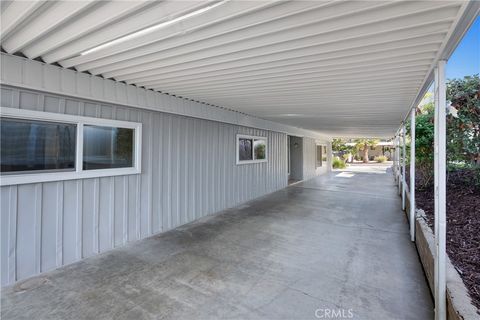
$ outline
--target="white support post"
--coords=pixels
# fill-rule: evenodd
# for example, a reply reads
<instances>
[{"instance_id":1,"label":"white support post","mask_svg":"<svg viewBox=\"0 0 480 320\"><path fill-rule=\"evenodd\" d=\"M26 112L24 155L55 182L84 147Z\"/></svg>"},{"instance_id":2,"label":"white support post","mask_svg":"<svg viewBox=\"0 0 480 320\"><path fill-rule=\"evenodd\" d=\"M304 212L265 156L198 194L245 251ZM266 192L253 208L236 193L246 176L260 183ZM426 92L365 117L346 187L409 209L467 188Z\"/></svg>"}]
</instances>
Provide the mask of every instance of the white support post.
<instances>
[{"instance_id":1,"label":"white support post","mask_svg":"<svg viewBox=\"0 0 480 320\"><path fill-rule=\"evenodd\" d=\"M398 182L399 176L399 154L398 147L399 149L398 142L398 131L395 137L395 181Z\"/></svg>"},{"instance_id":2,"label":"white support post","mask_svg":"<svg viewBox=\"0 0 480 320\"><path fill-rule=\"evenodd\" d=\"M439 61L435 70L435 128L434 151L435 201L435 262L434 274L435 296L435 320L446 320L446 272L445 268L446 258L446 96L445 69L446 61Z\"/></svg>"},{"instance_id":3,"label":"white support post","mask_svg":"<svg viewBox=\"0 0 480 320\"><path fill-rule=\"evenodd\" d=\"M398 192L399 196L401 193L401 161L400 142L400 129L399 132L397 136L397 176Z\"/></svg>"},{"instance_id":4,"label":"white support post","mask_svg":"<svg viewBox=\"0 0 480 320\"><path fill-rule=\"evenodd\" d=\"M393 143L394 149L392 154L393 168L394 178L396 182L396 159L397 161L396 154L396 134L393 139Z\"/></svg>"},{"instance_id":5,"label":"white support post","mask_svg":"<svg viewBox=\"0 0 480 320\"><path fill-rule=\"evenodd\" d=\"M406 210L406 177L405 172L406 174L406 132L405 123L403 123L402 126L402 155L402 182L401 180L402 186L402 210Z\"/></svg>"},{"instance_id":6,"label":"white support post","mask_svg":"<svg viewBox=\"0 0 480 320\"><path fill-rule=\"evenodd\" d=\"M410 158L410 216L410 230L411 242L415 241L415 220L416 216L415 191L415 133L415 109L417 108L412 108L411 113L411 118L410 127L411 135Z\"/></svg>"}]
</instances>

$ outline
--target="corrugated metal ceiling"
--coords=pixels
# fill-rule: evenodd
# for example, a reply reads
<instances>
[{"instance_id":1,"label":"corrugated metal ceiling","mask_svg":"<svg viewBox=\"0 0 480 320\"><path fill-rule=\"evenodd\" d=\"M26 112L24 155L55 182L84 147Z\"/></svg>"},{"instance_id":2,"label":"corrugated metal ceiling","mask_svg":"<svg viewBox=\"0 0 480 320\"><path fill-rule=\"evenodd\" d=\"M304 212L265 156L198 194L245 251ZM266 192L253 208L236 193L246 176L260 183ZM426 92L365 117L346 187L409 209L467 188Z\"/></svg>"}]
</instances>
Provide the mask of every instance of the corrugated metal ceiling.
<instances>
[{"instance_id":1,"label":"corrugated metal ceiling","mask_svg":"<svg viewBox=\"0 0 480 320\"><path fill-rule=\"evenodd\" d=\"M9 53L21 53L31 59L40 58L47 62L105 77L226 107L267 119L338 136L358 135L373 136L388 136L393 134L430 76L435 61L439 58L468 7L469 2L461 1L232 1L200 1L3 1L1 9L2 48Z\"/></svg>"}]
</instances>

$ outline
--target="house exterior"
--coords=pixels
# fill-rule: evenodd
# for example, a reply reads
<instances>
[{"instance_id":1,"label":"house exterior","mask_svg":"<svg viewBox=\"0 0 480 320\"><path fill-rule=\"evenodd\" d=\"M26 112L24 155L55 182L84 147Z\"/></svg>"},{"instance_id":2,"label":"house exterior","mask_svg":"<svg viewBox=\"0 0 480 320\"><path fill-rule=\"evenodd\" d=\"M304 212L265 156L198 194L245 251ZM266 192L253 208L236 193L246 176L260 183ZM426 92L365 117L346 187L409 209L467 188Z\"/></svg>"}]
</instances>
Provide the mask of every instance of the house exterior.
<instances>
[{"instance_id":1,"label":"house exterior","mask_svg":"<svg viewBox=\"0 0 480 320\"><path fill-rule=\"evenodd\" d=\"M375 146L371 146L369 147L368 156L370 161L374 161L375 157L381 156L383 156L387 157L388 161L392 161L393 159L395 147L393 142L389 141L379 141ZM352 156L357 160L363 160L363 153L360 149ZM355 143L351 142L349 142L345 145L351 146L355 146Z\"/></svg>"},{"instance_id":2,"label":"house exterior","mask_svg":"<svg viewBox=\"0 0 480 320\"><path fill-rule=\"evenodd\" d=\"M314 132L264 120L221 108L169 95L2 53L1 58L2 169L1 186L2 286L26 278L179 226L205 216L267 194L287 186L289 173L289 159L294 158L296 179L305 180L329 171L329 159L317 154L317 146L330 149L329 138ZM300 146L287 155L289 136L299 142ZM240 142L251 146L240 150Z\"/></svg>"}]
</instances>

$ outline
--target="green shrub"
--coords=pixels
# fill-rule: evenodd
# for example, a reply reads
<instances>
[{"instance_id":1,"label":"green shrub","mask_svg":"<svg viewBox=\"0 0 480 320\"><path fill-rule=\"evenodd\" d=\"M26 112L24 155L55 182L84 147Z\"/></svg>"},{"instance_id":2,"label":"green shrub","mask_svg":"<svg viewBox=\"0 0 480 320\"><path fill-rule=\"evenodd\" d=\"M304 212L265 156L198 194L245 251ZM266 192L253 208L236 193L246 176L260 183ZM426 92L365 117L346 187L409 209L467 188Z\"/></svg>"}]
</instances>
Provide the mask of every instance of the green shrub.
<instances>
[{"instance_id":1,"label":"green shrub","mask_svg":"<svg viewBox=\"0 0 480 320\"><path fill-rule=\"evenodd\" d=\"M379 163L382 163L386 161L387 161L387 157L382 155L383 156L378 156L374 158L374 162L375 161Z\"/></svg>"},{"instance_id":2,"label":"green shrub","mask_svg":"<svg viewBox=\"0 0 480 320\"><path fill-rule=\"evenodd\" d=\"M334 157L332 161L332 167L335 169L342 169L346 168L346 165L344 161L343 161L338 157Z\"/></svg>"}]
</instances>

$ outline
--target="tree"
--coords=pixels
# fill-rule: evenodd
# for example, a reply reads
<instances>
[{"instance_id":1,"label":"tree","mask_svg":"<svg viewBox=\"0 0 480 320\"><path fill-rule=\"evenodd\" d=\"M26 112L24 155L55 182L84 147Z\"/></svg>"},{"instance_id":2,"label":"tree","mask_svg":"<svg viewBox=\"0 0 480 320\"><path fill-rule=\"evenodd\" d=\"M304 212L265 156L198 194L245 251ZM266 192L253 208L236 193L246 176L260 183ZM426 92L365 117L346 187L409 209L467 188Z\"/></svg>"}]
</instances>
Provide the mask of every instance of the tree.
<instances>
[{"instance_id":1,"label":"tree","mask_svg":"<svg viewBox=\"0 0 480 320\"><path fill-rule=\"evenodd\" d=\"M416 174L419 185L425 188L430 184L433 179L433 167L434 147L433 143L434 139L434 106L433 102L430 102L417 109L415 120L416 128L416 138L415 145L416 151L415 158L415 162L417 169L417 174ZM406 128L407 134L410 134L410 127L411 123L407 121L407 126Z\"/></svg>"},{"instance_id":2,"label":"tree","mask_svg":"<svg viewBox=\"0 0 480 320\"><path fill-rule=\"evenodd\" d=\"M447 99L451 104L451 111L447 118L447 134L448 152L451 161L465 161L476 165L480 165L480 78L478 74L473 76L467 76L462 79L453 79L448 81L447 86Z\"/></svg>"},{"instance_id":3,"label":"tree","mask_svg":"<svg viewBox=\"0 0 480 320\"><path fill-rule=\"evenodd\" d=\"M363 151L363 162L366 163L369 161L368 154L369 147L374 147L379 143L379 139L366 139L362 138L364 139L355 139L354 141L356 150Z\"/></svg>"},{"instance_id":4,"label":"tree","mask_svg":"<svg viewBox=\"0 0 480 320\"><path fill-rule=\"evenodd\" d=\"M332 138L332 151L339 152L349 152L351 151L351 147L346 145L346 140L338 138L334 138L333 140Z\"/></svg>"},{"instance_id":5,"label":"tree","mask_svg":"<svg viewBox=\"0 0 480 320\"><path fill-rule=\"evenodd\" d=\"M348 161L348 155L353 153L353 152L355 148L346 144L347 142L346 140L338 138L334 138L333 140L332 138L332 151L334 152L346 162Z\"/></svg>"},{"instance_id":6,"label":"tree","mask_svg":"<svg viewBox=\"0 0 480 320\"><path fill-rule=\"evenodd\" d=\"M450 111L447 117L447 159L450 164L458 165L467 164L475 164L479 173L478 168L480 164L480 81L479 74L458 79L449 80L447 84L447 100L450 101ZM416 114L416 154L417 180L420 186L426 188L432 182L433 178L434 144L434 104L431 98L431 93L423 99L428 101L418 108ZM407 133L410 133L410 123L407 123Z\"/></svg>"}]
</instances>

